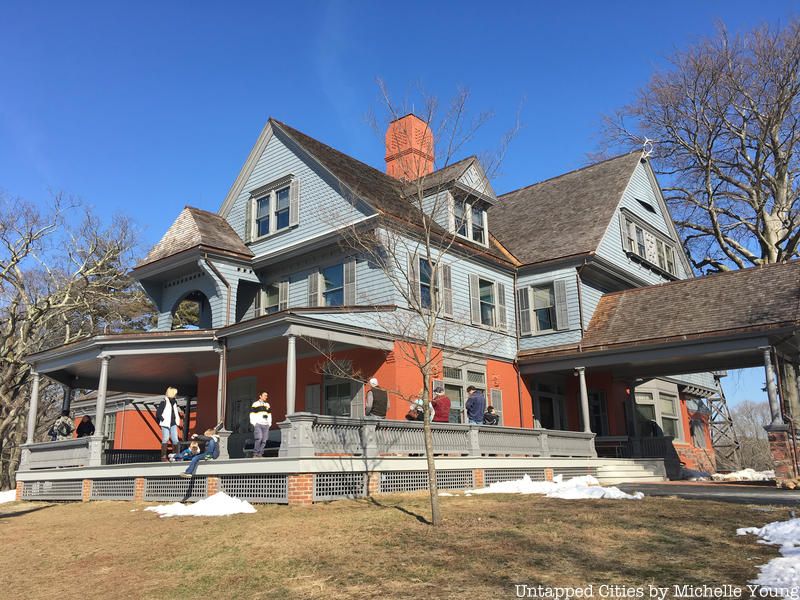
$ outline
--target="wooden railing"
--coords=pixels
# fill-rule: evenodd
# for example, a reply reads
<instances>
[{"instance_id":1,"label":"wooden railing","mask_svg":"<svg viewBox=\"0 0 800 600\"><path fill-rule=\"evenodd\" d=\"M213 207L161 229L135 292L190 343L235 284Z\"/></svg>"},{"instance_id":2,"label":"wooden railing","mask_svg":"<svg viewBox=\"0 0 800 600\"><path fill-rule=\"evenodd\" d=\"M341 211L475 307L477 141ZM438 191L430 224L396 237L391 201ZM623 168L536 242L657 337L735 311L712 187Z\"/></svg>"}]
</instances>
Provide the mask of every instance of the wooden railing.
<instances>
[{"instance_id":1,"label":"wooden railing","mask_svg":"<svg viewBox=\"0 0 800 600\"><path fill-rule=\"evenodd\" d=\"M306 413L294 413L279 425L281 432L281 445L278 456L293 457L308 457L324 455L382 456L389 455L425 455L423 424L418 422L397 421L368 418L333 417ZM593 441L595 434L579 432L538 429L521 429L509 427L437 423L431 425L434 454L465 456L541 456L596 457Z\"/></svg>"}]
</instances>

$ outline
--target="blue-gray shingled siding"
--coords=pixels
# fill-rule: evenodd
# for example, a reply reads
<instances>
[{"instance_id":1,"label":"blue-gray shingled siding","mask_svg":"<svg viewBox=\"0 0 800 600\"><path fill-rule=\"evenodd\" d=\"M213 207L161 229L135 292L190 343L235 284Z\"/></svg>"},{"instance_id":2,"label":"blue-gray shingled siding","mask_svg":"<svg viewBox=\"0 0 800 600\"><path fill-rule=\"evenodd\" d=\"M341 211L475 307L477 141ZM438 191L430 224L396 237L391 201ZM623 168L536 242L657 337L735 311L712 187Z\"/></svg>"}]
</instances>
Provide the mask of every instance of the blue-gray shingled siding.
<instances>
[{"instance_id":1,"label":"blue-gray shingled siding","mask_svg":"<svg viewBox=\"0 0 800 600\"><path fill-rule=\"evenodd\" d=\"M645 166L640 163L636 167L623 195L618 208L601 241L597 250L597 255L625 269L628 273L649 284L655 284L662 283L668 280L656 272L631 259L626 255L622 235L621 213L620 209L625 208L659 232L671 238L672 234L665 219L670 217L663 214ZM683 264L677 260L678 278L686 277ZM637 198L646 202L656 209L655 214L646 209L638 202ZM682 252L680 242L675 239L675 248L678 253Z\"/></svg>"}]
</instances>

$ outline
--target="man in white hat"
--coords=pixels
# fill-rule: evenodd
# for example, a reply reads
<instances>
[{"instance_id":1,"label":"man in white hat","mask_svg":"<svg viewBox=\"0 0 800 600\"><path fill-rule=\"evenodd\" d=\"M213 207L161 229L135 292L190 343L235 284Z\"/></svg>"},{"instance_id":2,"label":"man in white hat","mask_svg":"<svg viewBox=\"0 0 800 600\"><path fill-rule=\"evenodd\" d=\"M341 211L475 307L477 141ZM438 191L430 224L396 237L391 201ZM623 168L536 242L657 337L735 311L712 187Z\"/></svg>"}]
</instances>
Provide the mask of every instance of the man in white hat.
<instances>
[{"instance_id":1,"label":"man in white hat","mask_svg":"<svg viewBox=\"0 0 800 600\"><path fill-rule=\"evenodd\" d=\"M389 406L388 394L386 390L380 388L377 378L372 377L369 381L370 389L367 394L366 401L365 414L374 418L385 419L387 415Z\"/></svg>"}]
</instances>

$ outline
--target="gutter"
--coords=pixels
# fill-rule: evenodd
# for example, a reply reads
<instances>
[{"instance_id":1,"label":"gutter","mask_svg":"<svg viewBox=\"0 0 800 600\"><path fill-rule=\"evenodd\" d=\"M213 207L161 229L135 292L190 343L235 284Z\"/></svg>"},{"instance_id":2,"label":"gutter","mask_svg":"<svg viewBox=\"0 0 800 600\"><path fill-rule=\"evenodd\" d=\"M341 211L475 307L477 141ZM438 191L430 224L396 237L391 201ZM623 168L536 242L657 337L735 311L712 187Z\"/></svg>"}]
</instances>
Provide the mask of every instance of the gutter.
<instances>
[{"instance_id":1,"label":"gutter","mask_svg":"<svg viewBox=\"0 0 800 600\"><path fill-rule=\"evenodd\" d=\"M224 328L230 325L231 292L231 286L227 279L222 274L216 266L208 259L208 255L204 254L202 258L198 260L198 265L202 268L205 264L225 286L227 291L225 322Z\"/></svg>"}]
</instances>

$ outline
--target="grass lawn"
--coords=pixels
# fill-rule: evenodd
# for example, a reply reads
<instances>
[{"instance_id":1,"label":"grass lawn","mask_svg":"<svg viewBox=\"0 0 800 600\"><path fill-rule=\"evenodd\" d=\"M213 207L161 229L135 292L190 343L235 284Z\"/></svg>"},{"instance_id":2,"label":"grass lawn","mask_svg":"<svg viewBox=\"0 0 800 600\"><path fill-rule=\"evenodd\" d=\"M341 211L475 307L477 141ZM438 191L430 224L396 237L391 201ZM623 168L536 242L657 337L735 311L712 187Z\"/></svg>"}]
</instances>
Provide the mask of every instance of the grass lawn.
<instances>
[{"instance_id":1,"label":"grass lawn","mask_svg":"<svg viewBox=\"0 0 800 600\"><path fill-rule=\"evenodd\" d=\"M756 544L752 537L737 537L734 529L789 518L788 508L767 509L733 504L652 497L641 501L571 501L529 496L442 497L445 524L435 530L420 520L429 514L426 496L418 494L299 507L258 505L258 514L211 518L197 517L163 518L141 509L148 504L121 502L94 502L87 504L15 503L0 505L0 587L3 599L72 598L245 598L515 598L515 583L556 586L618 584L630 585L715 584L745 584L763 563L778 555L775 548Z\"/></svg>"}]
</instances>

